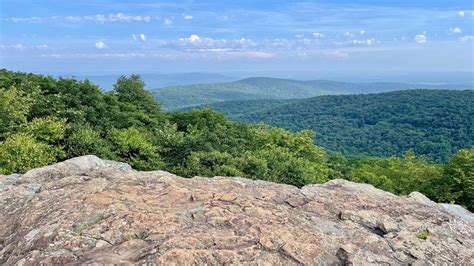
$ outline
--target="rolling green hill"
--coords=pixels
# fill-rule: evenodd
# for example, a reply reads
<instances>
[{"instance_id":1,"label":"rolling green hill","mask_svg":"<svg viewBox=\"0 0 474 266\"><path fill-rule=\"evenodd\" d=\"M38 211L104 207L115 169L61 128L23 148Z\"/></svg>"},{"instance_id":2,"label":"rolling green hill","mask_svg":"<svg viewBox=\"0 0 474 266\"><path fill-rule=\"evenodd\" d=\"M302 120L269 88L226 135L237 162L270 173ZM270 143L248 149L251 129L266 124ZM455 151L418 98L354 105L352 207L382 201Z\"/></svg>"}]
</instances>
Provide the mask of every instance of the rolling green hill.
<instances>
[{"instance_id":1,"label":"rolling green hill","mask_svg":"<svg viewBox=\"0 0 474 266\"><path fill-rule=\"evenodd\" d=\"M224 113L231 119L247 122L264 122L274 126L281 127L295 131L306 129L311 129L317 132L316 143L330 150L341 152L346 155L362 154L379 156L400 155L409 149L413 149L417 154L423 154L438 161L445 161L459 149L474 145L474 91L470 90L463 91L437 90L408 90L376 94L344 95L323 96L296 100L264 100L227 102L210 105L213 109Z\"/></svg>"},{"instance_id":2,"label":"rolling green hill","mask_svg":"<svg viewBox=\"0 0 474 266\"><path fill-rule=\"evenodd\" d=\"M225 83L207 84L200 84L180 86L176 86L153 90L153 94L165 110L173 110L188 107L219 102L235 100L274 99L281 99L304 98L333 93L329 90L318 88L300 81L268 78L251 78L238 81Z\"/></svg>"},{"instance_id":3,"label":"rolling green hill","mask_svg":"<svg viewBox=\"0 0 474 266\"><path fill-rule=\"evenodd\" d=\"M321 80L302 81L283 79L256 77L232 82L209 84L197 84L191 85L175 86L152 90L153 95L162 106L164 110L175 110L190 107L221 102L243 100L270 99L295 99L308 98L322 95L345 94L374 93L400 90L424 88L437 89L467 89L472 87L464 85L427 85L396 83L355 83Z\"/></svg>"}]
</instances>

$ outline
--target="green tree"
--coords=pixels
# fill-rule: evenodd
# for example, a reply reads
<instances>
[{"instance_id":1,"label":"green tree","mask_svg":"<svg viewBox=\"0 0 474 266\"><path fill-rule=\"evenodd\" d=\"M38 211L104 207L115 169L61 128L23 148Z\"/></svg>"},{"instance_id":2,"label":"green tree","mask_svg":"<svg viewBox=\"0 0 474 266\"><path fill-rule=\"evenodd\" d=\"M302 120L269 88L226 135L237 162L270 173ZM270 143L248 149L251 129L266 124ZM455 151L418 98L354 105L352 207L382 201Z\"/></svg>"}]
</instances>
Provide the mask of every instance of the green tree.
<instances>
[{"instance_id":1,"label":"green tree","mask_svg":"<svg viewBox=\"0 0 474 266\"><path fill-rule=\"evenodd\" d=\"M89 126L77 124L72 126L69 134L66 140L64 149L68 157L73 157L92 154L98 156L102 158L113 158L113 155L111 153L111 144L102 137L98 131L96 131Z\"/></svg>"},{"instance_id":2,"label":"green tree","mask_svg":"<svg viewBox=\"0 0 474 266\"><path fill-rule=\"evenodd\" d=\"M27 121L27 116L30 109L33 103L33 99L30 94L27 96L20 91L14 86L12 86L8 89L0 88L0 140L6 137L7 134L14 132L18 129L19 126L25 124Z\"/></svg>"},{"instance_id":3,"label":"green tree","mask_svg":"<svg viewBox=\"0 0 474 266\"><path fill-rule=\"evenodd\" d=\"M132 75L129 77L121 76L114 85L114 93L117 97L120 102L127 103L145 111L155 113L160 111L160 109L152 94L145 90L145 84L139 75Z\"/></svg>"},{"instance_id":4,"label":"green tree","mask_svg":"<svg viewBox=\"0 0 474 266\"><path fill-rule=\"evenodd\" d=\"M214 151L207 152L192 152L188 159L186 166L187 175L189 176L200 175L209 177L218 176L245 176L245 174L238 169L234 164L234 156L225 152Z\"/></svg>"},{"instance_id":5,"label":"green tree","mask_svg":"<svg viewBox=\"0 0 474 266\"><path fill-rule=\"evenodd\" d=\"M431 190L431 196L439 201L449 202L462 205L468 208L469 210L474 211L474 146L469 149L464 149L459 151L454 155L446 166L443 176L434 183L434 189Z\"/></svg>"},{"instance_id":6,"label":"green tree","mask_svg":"<svg viewBox=\"0 0 474 266\"><path fill-rule=\"evenodd\" d=\"M149 140L150 136L147 132L138 130L138 129L131 127L131 128L119 130L113 129L110 134L109 139L112 145L115 157L130 164L137 169L142 170L158 170L164 165L159 156L157 148Z\"/></svg>"},{"instance_id":7,"label":"green tree","mask_svg":"<svg viewBox=\"0 0 474 266\"><path fill-rule=\"evenodd\" d=\"M34 137L28 134L21 133L9 136L6 140L0 143L0 172L5 174L12 173L23 173L30 169L50 164L55 162L55 154L50 146L44 143L40 142Z\"/></svg>"},{"instance_id":8,"label":"green tree","mask_svg":"<svg viewBox=\"0 0 474 266\"><path fill-rule=\"evenodd\" d=\"M60 142L64 140L65 132L67 128L67 124L65 119L60 119L53 117L47 117L43 118L35 118L29 123L28 123L23 131L35 137L39 141L47 143L51 145L59 145Z\"/></svg>"},{"instance_id":9,"label":"green tree","mask_svg":"<svg viewBox=\"0 0 474 266\"><path fill-rule=\"evenodd\" d=\"M436 178L442 174L442 167L436 164L431 164L423 157L416 157L413 151L408 151L401 157L390 157L386 158L374 157L370 157L357 162L351 176L352 181L368 183L384 190L403 195L409 194L410 192L417 191L424 192L429 184Z\"/></svg>"}]
</instances>

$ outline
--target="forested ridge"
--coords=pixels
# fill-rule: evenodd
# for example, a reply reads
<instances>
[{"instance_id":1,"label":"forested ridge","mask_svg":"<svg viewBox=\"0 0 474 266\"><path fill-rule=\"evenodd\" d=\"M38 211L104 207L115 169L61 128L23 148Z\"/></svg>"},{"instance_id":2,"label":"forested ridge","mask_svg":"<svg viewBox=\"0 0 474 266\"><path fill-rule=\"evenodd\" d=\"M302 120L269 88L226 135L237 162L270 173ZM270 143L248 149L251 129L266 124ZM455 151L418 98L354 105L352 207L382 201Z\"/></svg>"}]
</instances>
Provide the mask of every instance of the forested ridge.
<instances>
[{"instance_id":1,"label":"forested ridge","mask_svg":"<svg viewBox=\"0 0 474 266\"><path fill-rule=\"evenodd\" d=\"M474 210L474 148L470 147L457 151L446 164L436 163L409 150L401 156L375 157L346 157L313 144L313 132L306 130L294 133L262 124L253 125L227 120L223 114L207 109L188 112L163 112L151 93L145 90L143 81L136 75L119 77L111 92L104 92L89 81L82 81L0 70L0 174L22 173L30 169L81 155L94 154L100 157L129 163L138 170L164 170L184 176L239 176L289 184L301 187L307 184L324 182L330 179L339 178L368 183L391 192L404 195L414 191L420 191L437 201L458 203Z\"/></svg>"},{"instance_id":2,"label":"forested ridge","mask_svg":"<svg viewBox=\"0 0 474 266\"><path fill-rule=\"evenodd\" d=\"M303 98L332 93L331 91L298 81L282 79L264 78L250 78L232 82L211 84L198 84L179 86L175 86L153 90L152 92L156 99L163 105L166 110L172 110L205 104L235 100L270 99L280 99Z\"/></svg>"},{"instance_id":3,"label":"forested ridge","mask_svg":"<svg viewBox=\"0 0 474 266\"><path fill-rule=\"evenodd\" d=\"M466 85L437 85L415 84L386 82L368 83L355 83L324 80L315 80L305 81L260 77L254 77L231 82L208 84L197 84L178 86L174 86L152 90L153 94L165 110L174 110L196 106L230 101L245 100L268 99L300 99L323 95L346 94L359 94L374 93L412 89L472 89L472 86Z\"/></svg>"},{"instance_id":4,"label":"forested ridge","mask_svg":"<svg viewBox=\"0 0 474 266\"><path fill-rule=\"evenodd\" d=\"M261 122L294 131L309 129L316 131L316 143L332 151L340 152L348 156L361 155L381 156L400 155L411 148L417 155L424 155L439 162L445 162L460 149L474 145L474 90L461 91L449 90L407 90L402 91L374 94L345 95L323 96L299 100L264 100L229 102L210 105L215 111L223 112L230 118L235 120L254 123Z\"/></svg>"}]
</instances>

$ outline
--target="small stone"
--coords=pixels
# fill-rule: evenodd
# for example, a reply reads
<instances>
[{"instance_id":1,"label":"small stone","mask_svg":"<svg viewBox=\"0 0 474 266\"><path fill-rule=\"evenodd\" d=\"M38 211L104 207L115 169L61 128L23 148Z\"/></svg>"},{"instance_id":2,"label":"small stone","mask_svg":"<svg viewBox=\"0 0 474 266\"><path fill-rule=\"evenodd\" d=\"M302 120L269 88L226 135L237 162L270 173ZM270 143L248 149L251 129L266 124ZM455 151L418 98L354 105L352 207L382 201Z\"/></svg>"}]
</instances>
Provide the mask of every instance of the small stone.
<instances>
[{"instance_id":1,"label":"small stone","mask_svg":"<svg viewBox=\"0 0 474 266\"><path fill-rule=\"evenodd\" d=\"M100 240L96 241L95 247L97 248L106 247L104 246L109 246L111 245L107 242L103 240Z\"/></svg>"},{"instance_id":2,"label":"small stone","mask_svg":"<svg viewBox=\"0 0 474 266\"><path fill-rule=\"evenodd\" d=\"M378 223L378 227L386 234L388 233L395 232L399 231L399 227L398 227L397 223L393 222L389 220L386 220Z\"/></svg>"},{"instance_id":3,"label":"small stone","mask_svg":"<svg viewBox=\"0 0 474 266\"><path fill-rule=\"evenodd\" d=\"M307 203L306 199L304 197L298 196L293 196L289 198L286 201L289 205L295 208L303 205Z\"/></svg>"}]
</instances>

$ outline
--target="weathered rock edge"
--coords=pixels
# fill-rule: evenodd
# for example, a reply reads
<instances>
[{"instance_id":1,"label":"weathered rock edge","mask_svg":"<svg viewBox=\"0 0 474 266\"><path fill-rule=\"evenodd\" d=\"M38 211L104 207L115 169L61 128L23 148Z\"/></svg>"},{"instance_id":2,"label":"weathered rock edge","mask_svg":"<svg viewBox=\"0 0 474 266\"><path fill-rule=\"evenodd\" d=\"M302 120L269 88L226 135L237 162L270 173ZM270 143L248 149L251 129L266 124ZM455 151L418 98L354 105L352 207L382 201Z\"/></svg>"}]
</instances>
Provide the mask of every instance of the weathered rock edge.
<instances>
[{"instance_id":1,"label":"weathered rock edge","mask_svg":"<svg viewBox=\"0 0 474 266\"><path fill-rule=\"evenodd\" d=\"M312 185L299 189L292 186L239 178L223 177L186 179L162 171L138 172L126 164L102 160L94 156L83 156L50 166L32 170L23 175L0 176L0 265L105 263L196 264L379 264L474 264L474 227L473 214L458 206L436 204L419 193L413 193L408 197L399 197L367 185L341 180L333 180L321 185Z\"/></svg>"}]
</instances>

